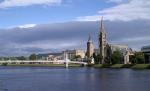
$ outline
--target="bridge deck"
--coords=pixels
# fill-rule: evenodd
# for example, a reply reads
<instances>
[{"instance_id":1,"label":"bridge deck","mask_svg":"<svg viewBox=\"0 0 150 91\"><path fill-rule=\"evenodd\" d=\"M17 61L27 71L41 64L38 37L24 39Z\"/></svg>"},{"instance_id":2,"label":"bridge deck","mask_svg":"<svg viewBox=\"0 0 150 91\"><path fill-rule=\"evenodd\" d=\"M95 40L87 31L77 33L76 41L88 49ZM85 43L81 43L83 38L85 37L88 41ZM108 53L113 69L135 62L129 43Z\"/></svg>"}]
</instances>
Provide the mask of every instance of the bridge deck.
<instances>
[{"instance_id":1,"label":"bridge deck","mask_svg":"<svg viewBox=\"0 0 150 91\"><path fill-rule=\"evenodd\" d=\"M53 61L39 60L33 60L35 61L31 60L9 60L7 61L0 61L0 63L65 63L67 62L63 60ZM82 62L74 61L68 61L68 63L82 64L88 64L86 62Z\"/></svg>"}]
</instances>

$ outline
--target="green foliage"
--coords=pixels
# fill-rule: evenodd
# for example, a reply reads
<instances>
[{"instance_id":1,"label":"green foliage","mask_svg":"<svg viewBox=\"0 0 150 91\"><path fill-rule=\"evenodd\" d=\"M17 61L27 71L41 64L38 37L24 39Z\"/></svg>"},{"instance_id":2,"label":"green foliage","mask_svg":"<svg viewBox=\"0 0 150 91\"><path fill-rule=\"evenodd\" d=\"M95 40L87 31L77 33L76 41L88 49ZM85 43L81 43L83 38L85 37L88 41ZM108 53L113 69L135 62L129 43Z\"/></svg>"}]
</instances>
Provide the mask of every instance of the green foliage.
<instances>
[{"instance_id":1,"label":"green foliage","mask_svg":"<svg viewBox=\"0 0 150 91\"><path fill-rule=\"evenodd\" d=\"M136 62L135 57L135 55L131 55L130 57L129 55L129 61L133 64L137 63Z\"/></svg>"},{"instance_id":2,"label":"green foliage","mask_svg":"<svg viewBox=\"0 0 150 91\"><path fill-rule=\"evenodd\" d=\"M9 64L7 63L2 63L2 66L7 66Z\"/></svg>"},{"instance_id":3,"label":"green foliage","mask_svg":"<svg viewBox=\"0 0 150 91\"><path fill-rule=\"evenodd\" d=\"M121 67L124 68L130 68L136 64L125 64Z\"/></svg>"},{"instance_id":4,"label":"green foliage","mask_svg":"<svg viewBox=\"0 0 150 91\"><path fill-rule=\"evenodd\" d=\"M112 65L113 64L102 64L102 68L110 68Z\"/></svg>"},{"instance_id":5,"label":"green foliage","mask_svg":"<svg viewBox=\"0 0 150 91\"><path fill-rule=\"evenodd\" d=\"M91 65L89 66L88 64L88 67L103 68L126 68L139 69L150 69L150 64L112 64L114 65L110 64L94 64L96 65Z\"/></svg>"},{"instance_id":6,"label":"green foliage","mask_svg":"<svg viewBox=\"0 0 150 91\"><path fill-rule=\"evenodd\" d=\"M140 52L139 52L135 54L135 59L137 64L145 63L144 62L144 53Z\"/></svg>"},{"instance_id":7,"label":"green foliage","mask_svg":"<svg viewBox=\"0 0 150 91\"><path fill-rule=\"evenodd\" d=\"M121 53L119 52L121 51L114 51L111 57L112 61L112 64L117 64L121 63L122 57Z\"/></svg>"},{"instance_id":8,"label":"green foliage","mask_svg":"<svg viewBox=\"0 0 150 91\"><path fill-rule=\"evenodd\" d=\"M35 54L31 54L29 57L30 60L36 60L37 59L37 55Z\"/></svg>"},{"instance_id":9,"label":"green foliage","mask_svg":"<svg viewBox=\"0 0 150 91\"><path fill-rule=\"evenodd\" d=\"M112 68L130 68L135 65L133 64L115 64L110 67Z\"/></svg>"},{"instance_id":10,"label":"green foliage","mask_svg":"<svg viewBox=\"0 0 150 91\"><path fill-rule=\"evenodd\" d=\"M110 67L112 68L122 68L124 64L115 64Z\"/></svg>"},{"instance_id":11,"label":"green foliage","mask_svg":"<svg viewBox=\"0 0 150 91\"><path fill-rule=\"evenodd\" d=\"M147 68L148 69L150 69L150 63Z\"/></svg>"},{"instance_id":12,"label":"green foliage","mask_svg":"<svg viewBox=\"0 0 150 91\"><path fill-rule=\"evenodd\" d=\"M75 59L81 58L81 56L79 55L74 56Z\"/></svg>"},{"instance_id":13,"label":"green foliage","mask_svg":"<svg viewBox=\"0 0 150 91\"><path fill-rule=\"evenodd\" d=\"M137 64L132 67L134 69L148 69L150 65L148 64Z\"/></svg>"},{"instance_id":14,"label":"green foliage","mask_svg":"<svg viewBox=\"0 0 150 91\"><path fill-rule=\"evenodd\" d=\"M102 68L102 64L97 64L93 65L93 67L98 68Z\"/></svg>"},{"instance_id":15,"label":"green foliage","mask_svg":"<svg viewBox=\"0 0 150 91\"><path fill-rule=\"evenodd\" d=\"M93 57L95 62L95 64L99 64L101 62L102 58L102 56L100 54L96 55L97 54L93 53Z\"/></svg>"},{"instance_id":16,"label":"green foliage","mask_svg":"<svg viewBox=\"0 0 150 91\"><path fill-rule=\"evenodd\" d=\"M134 63L139 64L143 64L144 62L144 53L140 52L136 52L135 55L131 56L130 57L130 61L132 64L136 64Z\"/></svg>"},{"instance_id":17,"label":"green foliage","mask_svg":"<svg viewBox=\"0 0 150 91\"><path fill-rule=\"evenodd\" d=\"M89 64L86 66L91 67L95 66L93 65L95 64Z\"/></svg>"},{"instance_id":18,"label":"green foliage","mask_svg":"<svg viewBox=\"0 0 150 91\"><path fill-rule=\"evenodd\" d=\"M20 60L25 60L27 59L23 56L19 56L21 57L18 57L15 59Z\"/></svg>"}]
</instances>

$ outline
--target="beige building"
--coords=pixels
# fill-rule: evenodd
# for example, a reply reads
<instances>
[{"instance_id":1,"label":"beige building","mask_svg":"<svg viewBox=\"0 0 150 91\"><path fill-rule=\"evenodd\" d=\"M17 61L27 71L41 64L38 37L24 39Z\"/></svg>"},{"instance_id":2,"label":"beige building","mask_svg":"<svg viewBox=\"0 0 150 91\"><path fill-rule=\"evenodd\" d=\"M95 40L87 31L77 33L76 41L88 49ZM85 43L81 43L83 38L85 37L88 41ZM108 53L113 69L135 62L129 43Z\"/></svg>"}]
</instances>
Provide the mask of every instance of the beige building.
<instances>
[{"instance_id":1,"label":"beige building","mask_svg":"<svg viewBox=\"0 0 150 91\"><path fill-rule=\"evenodd\" d=\"M49 53L48 58L48 60L52 61L57 60L62 60L63 58L63 53Z\"/></svg>"},{"instance_id":2,"label":"beige building","mask_svg":"<svg viewBox=\"0 0 150 91\"><path fill-rule=\"evenodd\" d=\"M63 58L64 54L62 53L49 53L48 56L47 60L52 61L54 61L51 63L56 64L61 64L63 63L59 61L64 59Z\"/></svg>"},{"instance_id":3,"label":"beige building","mask_svg":"<svg viewBox=\"0 0 150 91\"><path fill-rule=\"evenodd\" d=\"M78 50L69 50L63 51L68 54L68 59L71 59L69 60L74 59L75 56L80 56L82 59L85 58L85 52L86 54L85 50L81 50L77 49Z\"/></svg>"}]
</instances>

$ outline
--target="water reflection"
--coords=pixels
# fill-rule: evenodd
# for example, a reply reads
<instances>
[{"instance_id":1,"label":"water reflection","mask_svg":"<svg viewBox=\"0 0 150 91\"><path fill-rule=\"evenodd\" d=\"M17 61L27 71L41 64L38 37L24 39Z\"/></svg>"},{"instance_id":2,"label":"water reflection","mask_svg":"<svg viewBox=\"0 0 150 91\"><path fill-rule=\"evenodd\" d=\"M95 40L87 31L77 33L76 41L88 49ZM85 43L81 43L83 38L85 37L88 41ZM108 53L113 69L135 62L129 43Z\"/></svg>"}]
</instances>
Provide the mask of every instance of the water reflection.
<instances>
[{"instance_id":1,"label":"water reflection","mask_svg":"<svg viewBox=\"0 0 150 91\"><path fill-rule=\"evenodd\" d=\"M63 68L59 68L41 67L0 67L0 91L4 91L4 89L8 91L149 91L150 87L149 88L150 83L150 79L148 79L149 74L150 76L150 71L148 70L142 70L142 71L127 69L104 69L84 68L71 68L67 69Z\"/></svg>"}]
</instances>

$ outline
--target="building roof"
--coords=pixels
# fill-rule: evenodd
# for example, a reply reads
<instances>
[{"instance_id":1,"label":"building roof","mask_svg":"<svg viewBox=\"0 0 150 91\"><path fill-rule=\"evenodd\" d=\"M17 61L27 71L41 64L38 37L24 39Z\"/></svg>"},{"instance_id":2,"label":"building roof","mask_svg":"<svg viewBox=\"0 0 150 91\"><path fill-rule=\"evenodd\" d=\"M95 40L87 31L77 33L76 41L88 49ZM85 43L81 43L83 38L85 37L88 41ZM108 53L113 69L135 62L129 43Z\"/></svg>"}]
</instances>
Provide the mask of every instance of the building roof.
<instances>
[{"instance_id":1,"label":"building roof","mask_svg":"<svg viewBox=\"0 0 150 91\"><path fill-rule=\"evenodd\" d=\"M148 46L143 46L141 49L142 52L150 52L150 45Z\"/></svg>"},{"instance_id":2,"label":"building roof","mask_svg":"<svg viewBox=\"0 0 150 91\"><path fill-rule=\"evenodd\" d=\"M128 47L128 45L124 44L108 44L111 46L122 47Z\"/></svg>"}]
</instances>

